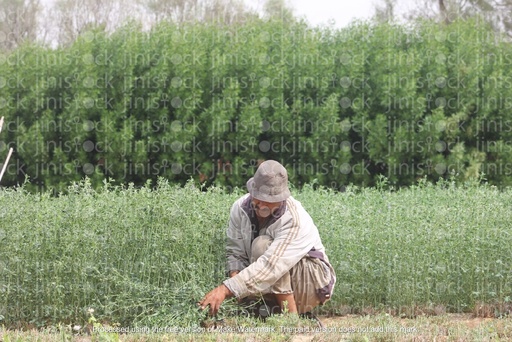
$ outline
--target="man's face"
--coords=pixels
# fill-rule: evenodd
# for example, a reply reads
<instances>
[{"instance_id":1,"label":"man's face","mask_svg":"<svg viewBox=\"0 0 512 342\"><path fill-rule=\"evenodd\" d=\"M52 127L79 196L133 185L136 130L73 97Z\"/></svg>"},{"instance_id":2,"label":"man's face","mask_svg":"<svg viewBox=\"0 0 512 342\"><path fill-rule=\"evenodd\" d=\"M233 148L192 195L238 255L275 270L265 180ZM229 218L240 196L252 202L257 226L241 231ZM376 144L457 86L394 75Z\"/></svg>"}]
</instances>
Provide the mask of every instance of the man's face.
<instances>
[{"instance_id":1,"label":"man's face","mask_svg":"<svg viewBox=\"0 0 512 342\"><path fill-rule=\"evenodd\" d=\"M272 214L281 206L282 202L267 202L256 199L252 199L252 204L255 210L256 215L261 218L266 218L268 217Z\"/></svg>"}]
</instances>

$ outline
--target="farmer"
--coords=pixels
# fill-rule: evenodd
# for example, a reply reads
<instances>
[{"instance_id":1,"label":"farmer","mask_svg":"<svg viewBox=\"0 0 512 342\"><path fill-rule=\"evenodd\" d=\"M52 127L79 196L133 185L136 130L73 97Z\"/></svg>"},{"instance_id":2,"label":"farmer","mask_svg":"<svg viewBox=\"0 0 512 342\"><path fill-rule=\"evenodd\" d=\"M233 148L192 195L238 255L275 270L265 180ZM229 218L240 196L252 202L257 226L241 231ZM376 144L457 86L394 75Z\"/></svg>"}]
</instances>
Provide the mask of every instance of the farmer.
<instances>
[{"instance_id":1,"label":"farmer","mask_svg":"<svg viewBox=\"0 0 512 342\"><path fill-rule=\"evenodd\" d=\"M222 302L227 298L235 296L239 299L264 295L264 298L272 297L283 313L285 308L290 313L309 314L313 308L330 299L336 279L334 271L328 260L316 226L310 216L298 201L291 196L288 187L288 177L286 169L277 161L267 160L260 165L254 175L247 183L248 193L237 200L231 208L229 224L227 231L227 265L230 278L208 293L199 303L201 309L209 308L210 315L215 316Z\"/></svg>"}]
</instances>

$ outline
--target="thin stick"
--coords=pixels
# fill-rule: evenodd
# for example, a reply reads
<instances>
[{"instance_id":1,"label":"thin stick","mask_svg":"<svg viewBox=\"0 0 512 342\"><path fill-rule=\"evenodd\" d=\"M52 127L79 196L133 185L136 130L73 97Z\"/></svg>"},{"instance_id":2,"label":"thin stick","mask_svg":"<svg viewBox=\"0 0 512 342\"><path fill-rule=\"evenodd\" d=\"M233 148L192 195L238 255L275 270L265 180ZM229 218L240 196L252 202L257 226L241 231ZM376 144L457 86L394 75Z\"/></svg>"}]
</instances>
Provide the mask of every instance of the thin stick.
<instances>
[{"instance_id":1,"label":"thin stick","mask_svg":"<svg viewBox=\"0 0 512 342\"><path fill-rule=\"evenodd\" d=\"M8 156L7 157L3 165L2 172L1 170L0 177L0 182L2 178L7 167L7 165L12 154L13 150L12 146L9 150Z\"/></svg>"},{"instance_id":2,"label":"thin stick","mask_svg":"<svg viewBox=\"0 0 512 342\"><path fill-rule=\"evenodd\" d=\"M1 117L0 122L0 133L2 131L2 127L4 122L4 117Z\"/></svg>"}]
</instances>

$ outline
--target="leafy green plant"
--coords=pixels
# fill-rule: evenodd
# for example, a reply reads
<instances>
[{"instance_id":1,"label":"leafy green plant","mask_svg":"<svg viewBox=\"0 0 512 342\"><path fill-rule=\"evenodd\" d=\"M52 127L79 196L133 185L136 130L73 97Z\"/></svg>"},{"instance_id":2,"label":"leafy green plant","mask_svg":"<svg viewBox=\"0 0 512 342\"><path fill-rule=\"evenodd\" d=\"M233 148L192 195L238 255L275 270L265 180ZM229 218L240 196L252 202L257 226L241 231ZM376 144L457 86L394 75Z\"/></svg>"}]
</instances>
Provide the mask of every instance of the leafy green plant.
<instances>
[{"instance_id":1,"label":"leafy green plant","mask_svg":"<svg viewBox=\"0 0 512 342\"><path fill-rule=\"evenodd\" d=\"M434 22L420 22L411 26L358 22L341 29L311 27L301 21L254 20L234 26L161 22L149 32L131 22L109 34L102 32L87 32L70 46L53 49L27 44L9 53L0 53L0 108L5 116L7 128L0 152L11 146L15 149L15 167L10 168L4 178L5 185L16 185L31 177L26 189L35 192L53 189L54 195L67 191L68 184L88 176L94 189L101 188L105 179L115 179L116 184L142 186L150 179L154 185L160 176L183 186L191 177L208 185L242 186L255 169L259 159L278 159L290 169L290 180L300 187L316 179L319 185L340 189L347 184L375 186L383 174L393 186L411 186L425 176L430 182L453 175L459 184L484 172L489 183L499 186L511 185L509 170L511 130L508 99L512 98L512 88L509 83L511 46L487 26L475 20L461 20L445 26Z\"/></svg>"},{"instance_id":2,"label":"leafy green plant","mask_svg":"<svg viewBox=\"0 0 512 342\"><path fill-rule=\"evenodd\" d=\"M53 197L48 193L32 194L21 188L0 190L0 220L7 223L0 228L0 312L7 327L48 326L60 324L85 326L90 318L85 312L93 306L96 323L117 323L122 326L199 326L206 314L197 310L197 303L206 293L225 279L224 241L230 206L242 192L228 193L216 187L203 191L191 181L183 189L160 179L154 189L151 184L141 188L116 186L106 183L102 189L93 191L91 182L85 180L70 187L67 195ZM500 315L505 315L512 292L509 266L512 262L509 250L512 236L507 232L511 214L507 207L512 198L511 190L499 191L490 185L468 184L460 187L448 180L434 184L422 181L416 188L392 190L349 187L341 193L322 187L305 186L302 190L293 189L293 195L302 202L315 221L338 279L333 297L319 312L330 313L382 310L400 315L410 316L418 312L432 313L442 307L444 312L469 312L482 303L496 306ZM227 319L242 312L233 300L223 304L219 319Z\"/></svg>"}]
</instances>

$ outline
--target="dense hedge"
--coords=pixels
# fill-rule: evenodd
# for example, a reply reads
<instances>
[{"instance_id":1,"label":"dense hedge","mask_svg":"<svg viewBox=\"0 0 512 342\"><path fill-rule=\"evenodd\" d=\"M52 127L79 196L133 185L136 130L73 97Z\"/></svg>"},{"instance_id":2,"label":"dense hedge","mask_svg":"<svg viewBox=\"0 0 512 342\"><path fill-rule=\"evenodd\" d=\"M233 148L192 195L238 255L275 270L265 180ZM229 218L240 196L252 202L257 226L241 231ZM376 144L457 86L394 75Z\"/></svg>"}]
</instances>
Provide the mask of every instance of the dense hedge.
<instances>
[{"instance_id":1,"label":"dense hedge","mask_svg":"<svg viewBox=\"0 0 512 342\"><path fill-rule=\"evenodd\" d=\"M511 185L512 85L511 74L512 48L479 22L463 21L447 25L423 23L413 27L359 23L340 29L326 27L312 28L301 22L283 23L257 20L237 26L185 25L179 27L164 23L147 32L131 24L108 36L103 33L87 32L71 46L52 49L28 45L8 54L0 53L0 108L8 123L2 135L1 151L12 145L16 152L3 181L5 185L19 183L29 176L33 188L40 187L64 190L69 182L89 176L97 188L106 176L120 182L142 184L159 176L182 183L191 178L226 185L242 185L253 172L258 159L279 159L289 168L291 179L297 186L312 181L337 188L349 183L372 185L381 173L396 185L411 185L424 176L432 180L451 175L463 180L483 172L492 184Z\"/></svg>"}]
</instances>

